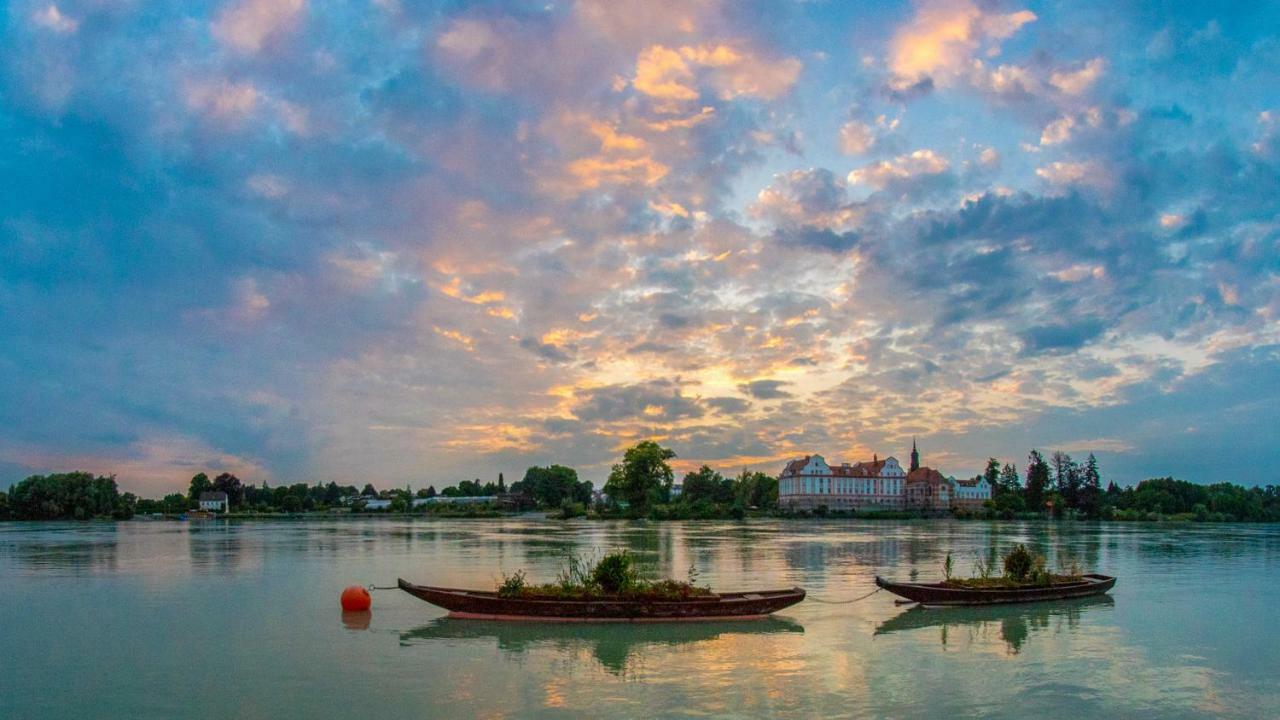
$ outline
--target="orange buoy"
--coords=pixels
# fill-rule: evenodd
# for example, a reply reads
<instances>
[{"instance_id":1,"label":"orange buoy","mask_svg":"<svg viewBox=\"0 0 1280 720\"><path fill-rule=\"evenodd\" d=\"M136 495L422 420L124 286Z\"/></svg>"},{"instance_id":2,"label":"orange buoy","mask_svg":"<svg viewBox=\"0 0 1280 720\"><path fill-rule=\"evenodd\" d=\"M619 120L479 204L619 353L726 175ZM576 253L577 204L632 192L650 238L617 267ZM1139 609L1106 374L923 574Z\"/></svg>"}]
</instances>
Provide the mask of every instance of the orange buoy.
<instances>
[{"instance_id":1,"label":"orange buoy","mask_svg":"<svg viewBox=\"0 0 1280 720\"><path fill-rule=\"evenodd\" d=\"M358 586L349 586L343 590L340 598L342 609L348 612L368 611L371 606L371 595L364 587Z\"/></svg>"}]
</instances>

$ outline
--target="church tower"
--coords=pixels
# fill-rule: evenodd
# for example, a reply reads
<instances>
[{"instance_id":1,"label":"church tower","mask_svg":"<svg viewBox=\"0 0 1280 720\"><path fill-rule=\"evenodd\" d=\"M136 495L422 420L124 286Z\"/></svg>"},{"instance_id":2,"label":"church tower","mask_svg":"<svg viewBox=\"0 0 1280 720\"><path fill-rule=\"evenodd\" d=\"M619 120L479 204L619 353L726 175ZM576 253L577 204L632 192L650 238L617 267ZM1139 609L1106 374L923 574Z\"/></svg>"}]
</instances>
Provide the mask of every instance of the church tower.
<instances>
[{"instance_id":1,"label":"church tower","mask_svg":"<svg viewBox=\"0 0 1280 720\"><path fill-rule=\"evenodd\" d=\"M918 449L917 448L915 439L913 436L913 445L910 458L910 471L918 470L920 466Z\"/></svg>"}]
</instances>

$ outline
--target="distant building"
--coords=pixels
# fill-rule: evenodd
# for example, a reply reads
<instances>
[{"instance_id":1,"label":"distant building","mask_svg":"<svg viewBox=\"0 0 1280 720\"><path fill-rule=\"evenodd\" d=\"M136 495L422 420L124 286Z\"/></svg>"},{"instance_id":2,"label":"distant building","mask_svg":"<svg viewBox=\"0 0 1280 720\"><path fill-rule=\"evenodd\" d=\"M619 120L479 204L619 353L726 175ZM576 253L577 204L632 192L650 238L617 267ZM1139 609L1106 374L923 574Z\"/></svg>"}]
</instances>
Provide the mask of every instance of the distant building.
<instances>
[{"instance_id":1,"label":"distant building","mask_svg":"<svg viewBox=\"0 0 1280 720\"><path fill-rule=\"evenodd\" d=\"M935 469L927 467L918 467L908 473L906 483L906 504L908 508L923 510L950 510L953 491L952 482Z\"/></svg>"},{"instance_id":2,"label":"distant building","mask_svg":"<svg viewBox=\"0 0 1280 720\"><path fill-rule=\"evenodd\" d=\"M670 497L673 499L677 498L681 495L683 491L683 487L682 483L674 483L671 488L670 493Z\"/></svg>"},{"instance_id":3,"label":"distant building","mask_svg":"<svg viewBox=\"0 0 1280 720\"><path fill-rule=\"evenodd\" d=\"M954 507L980 507L991 495L991 488L984 480L959 482L944 476L937 470L921 465L918 448L913 438L909 470L903 470L896 458L891 457L835 466L829 465L821 455L809 455L789 462L779 477L779 502L782 507L799 510L812 510L824 505L828 510L899 509L906 508L933 511L949 510Z\"/></svg>"},{"instance_id":4,"label":"distant building","mask_svg":"<svg viewBox=\"0 0 1280 720\"><path fill-rule=\"evenodd\" d=\"M448 504L463 505L491 503L495 502L495 496L448 496L438 495L431 498L426 498L424 504L430 505L439 504Z\"/></svg>"},{"instance_id":5,"label":"distant building","mask_svg":"<svg viewBox=\"0 0 1280 720\"><path fill-rule=\"evenodd\" d=\"M198 505L201 510L213 512L227 512L229 509L229 501L227 493L220 491L206 491L201 493L198 501Z\"/></svg>"},{"instance_id":6,"label":"distant building","mask_svg":"<svg viewBox=\"0 0 1280 720\"><path fill-rule=\"evenodd\" d=\"M986 501L992 498L992 487L983 476L979 476L969 480L954 480L954 489L953 506L971 509L981 508Z\"/></svg>"},{"instance_id":7,"label":"distant building","mask_svg":"<svg viewBox=\"0 0 1280 720\"><path fill-rule=\"evenodd\" d=\"M811 510L823 505L831 510L886 509L899 509L903 507L906 473L895 458L878 459L836 466L828 465L823 457L815 454L789 462L779 477L779 500L782 507Z\"/></svg>"},{"instance_id":8,"label":"distant building","mask_svg":"<svg viewBox=\"0 0 1280 720\"><path fill-rule=\"evenodd\" d=\"M384 499L368 496L361 498L364 502L364 509L369 510L382 510L389 509L392 503L391 499Z\"/></svg>"}]
</instances>

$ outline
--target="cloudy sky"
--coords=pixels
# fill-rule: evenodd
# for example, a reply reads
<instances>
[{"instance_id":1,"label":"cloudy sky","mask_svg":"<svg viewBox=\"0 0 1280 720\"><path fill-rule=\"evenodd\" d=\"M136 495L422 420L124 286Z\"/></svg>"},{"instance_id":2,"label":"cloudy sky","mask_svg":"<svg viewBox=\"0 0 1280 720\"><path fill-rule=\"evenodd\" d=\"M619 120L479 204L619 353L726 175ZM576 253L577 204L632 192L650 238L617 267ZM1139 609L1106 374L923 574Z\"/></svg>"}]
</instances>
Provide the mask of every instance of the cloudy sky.
<instances>
[{"instance_id":1,"label":"cloudy sky","mask_svg":"<svg viewBox=\"0 0 1280 720\"><path fill-rule=\"evenodd\" d=\"M677 2L427 3L410 0L9 0L0 19L0 488L35 471L82 469L118 474L122 487L149 495L182 487L194 471L232 469L248 482L338 481L426 487L559 461L599 484L624 446L652 437L678 451L681 464L778 471L786 458L815 451L836 462L906 452L917 435L927 464L967 477L991 454L1024 465L1029 447L1098 454L1106 476L1124 483L1169 474L1198 481L1275 482L1280 440L1280 7L1188 2Z\"/></svg>"}]
</instances>

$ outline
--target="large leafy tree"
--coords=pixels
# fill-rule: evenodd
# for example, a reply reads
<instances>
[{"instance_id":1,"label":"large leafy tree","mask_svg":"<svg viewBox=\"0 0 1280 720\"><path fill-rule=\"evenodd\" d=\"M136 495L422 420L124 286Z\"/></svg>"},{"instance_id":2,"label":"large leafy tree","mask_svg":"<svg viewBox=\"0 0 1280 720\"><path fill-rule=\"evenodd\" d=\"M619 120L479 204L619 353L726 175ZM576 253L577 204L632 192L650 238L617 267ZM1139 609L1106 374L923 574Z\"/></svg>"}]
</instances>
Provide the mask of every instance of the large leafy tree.
<instances>
[{"instance_id":1,"label":"large leafy tree","mask_svg":"<svg viewBox=\"0 0 1280 720\"><path fill-rule=\"evenodd\" d=\"M86 472L73 472L45 476L35 475L22 480L11 488L8 497L10 512L15 518L28 520L83 519L110 517L125 519L132 516L136 499L130 494L119 494L114 476L96 476Z\"/></svg>"},{"instance_id":2,"label":"large leafy tree","mask_svg":"<svg viewBox=\"0 0 1280 720\"><path fill-rule=\"evenodd\" d=\"M527 495L542 507L560 507L565 501L589 503L591 499L591 484L587 482L580 482L576 470L562 465L553 465L546 467L531 467L527 469L524 478L511 486L511 492Z\"/></svg>"},{"instance_id":3,"label":"large leafy tree","mask_svg":"<svg viewBox=\"0 0 1280 720\"><path fill-rule=\"evenodd\" d=\"M751 472L745 469L737 479L738 503L745 507L753 507L761 509L772 509L778 506L778 479L763 472Z\"/></svg>"},{"instance_id":4,"label":"large leafy tree","mask_svg":"<svg viewBox=\"0 0 1280 720\"><path fill-rule=\"evenodd\" d=\"M219 475L213 480L212 485L213 490L224 492L228 495L228 501L230 506L238 506L242 504L244 499L244 487L238 477L233 474L224 472Z\"/></svg>"},{"instance_id":5,"label":"large leafy tree","mask_svg":"<svg viewBox=\"0 0 1280 720\"><path fill-rule=\"evenodd\" d=\"M644 441L626 450L622 462L613 466L604 490L611 498L628 502L632 513L646 512L650 505L665 501L669 496L674 475L667 461L677 457L675 452L652 441Z\"/></svg>"},{"instance_id":6,"label":"large leafy tree","mask_svg":"<svg viewBox=\"0 0 1280 720\"><path fill-rule=\"evenodd\" d=\"M213 489L213 485L206 474L202 472L192 476L189 486L188 499L189 507L193 507L197 504L202 493Z\"/></svg>"},{"instance_id":7,"label":"large leafy tree","mask_svg":"<svg viewBox=\"0 0 1280 720\"><path fill-rule=\"evenodd\" d=\"M731 503L735 500L735 484L733 480L725 478L706 464L697 470L687 473L684 478L682 484L681 500L692 503L702 500L709 502L726 504Z\"/></svg>"}]
</instances>

